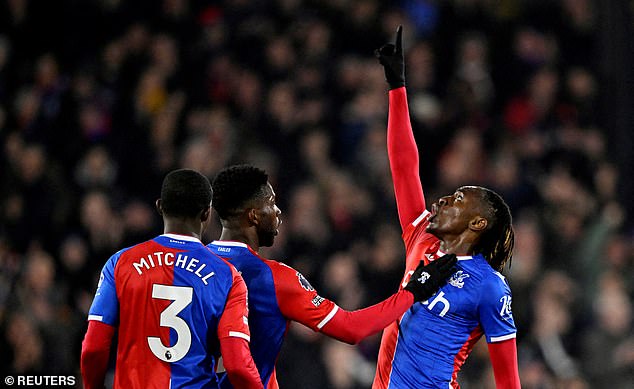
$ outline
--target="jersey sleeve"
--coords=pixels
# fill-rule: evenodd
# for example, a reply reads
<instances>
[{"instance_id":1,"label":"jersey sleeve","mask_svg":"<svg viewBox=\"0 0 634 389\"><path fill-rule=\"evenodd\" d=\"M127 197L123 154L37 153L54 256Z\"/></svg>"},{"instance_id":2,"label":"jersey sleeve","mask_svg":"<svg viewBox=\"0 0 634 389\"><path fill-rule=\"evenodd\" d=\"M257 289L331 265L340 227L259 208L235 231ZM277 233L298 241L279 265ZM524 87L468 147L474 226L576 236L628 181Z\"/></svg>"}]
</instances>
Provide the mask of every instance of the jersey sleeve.
<instances>
[{"instance_id":1,"label":"jersey sleeve","mask_svg":"<svg viewBox=\"0 0 634 389\"><path fill-rule=\"evenodd\" d=\"M224 310L220 318L218 326L218 338L221 339L227 337L238 337L250 342L250 333L248 325L248 301L246 284L241 276L233 266L227 263L230 267L232 272L232 285L228 295Z\"/></svg>"},{"instance_id":2,"label":"jersey sleeve","mask_svg":"<svg viewBox=\"0 0 634 389\"><path fill-rule=\"evenodd\" d=\"M121 252L118 252L108 260L102 269L93 301L89 311L88 320L98 321L113 326L117 326L119 318L119 303L117 294L114 274L116 264Z\"/></svg>"},{"instance_id":3,"label":"jersey sleeve","mask_svg":"<svg viewBox=\"0 0 634 389\"><path fill-rule=\"evenodd\" d=\"M400 223L403 230L425 210L426 206L419 174L419 156L410 121L407 99L406 88L392 89L389 93L389 107L387 137L387 145L390 167L392 175Z\"/></svg>"},{"instance_id":4,"label":"jersey sleeve","mask_svg":"<svg viewBox=\"0 0 634 389\"><path fill-rule=\"evenodd\" d=\"M83 383L85 389L104 388L104 381L108 365L111 343L116 328L98 321L93 320L89 321L88 328L82 344L80 363L80 367Z\"/></svg>"},{"instance_id":5,"label":"jersey sleeve","mask_svg":"<svg viewBox=\"0 0 634 389\"><path fill-rule=\"evenodd\" d=\"M521 388L517 355L516 339L509 339L507 340L488 344L488 348L491 362L493 368L496 385L497 388L519 389Z\"/></svg>"},{"instance_id":6,"label":"jersey sleeve","mask_svg":"<svg viewBox=\"0 0 634 389\"><path fill-rule=\"evenodd\" d=\"M510 289L503 276L498 273L495 273L499 279L494 279L490 281L482 288L483 292L480 298L480 302L478 308L479 319L488 343L493 343L515 338L517 333L513 318L511 307L512 298Z\"/></svg>"},{"instance_id":7,"label":"jersey sleeve","mask_svg":"<svg viewBox=\"0 0 634 389\"><path fill-rule=\"evenodd\" d=\"M270 261L269 265L272 271L278 305L283 316L289 319L300 323L316 331L321 330L333 317L339 308L335 303L318 295L316 291L301 273L290 267L278 262Z\"/></svg>"},{"instance_id":8,"label":"jersey sleeve","mask_svg":"<svg viewBox=\"0 0 634 389\"><path fill-rule=\"evenodd\" d=\"M412 293L404 290L400 290L389 298L372 306L354 311L347 311L339 308L333 318L323 327L322 332L326 335L350 344L357 344L363 339L378 332L399 318L410 308L414 301L414 297Z\"/></svg>"}]
</instances>

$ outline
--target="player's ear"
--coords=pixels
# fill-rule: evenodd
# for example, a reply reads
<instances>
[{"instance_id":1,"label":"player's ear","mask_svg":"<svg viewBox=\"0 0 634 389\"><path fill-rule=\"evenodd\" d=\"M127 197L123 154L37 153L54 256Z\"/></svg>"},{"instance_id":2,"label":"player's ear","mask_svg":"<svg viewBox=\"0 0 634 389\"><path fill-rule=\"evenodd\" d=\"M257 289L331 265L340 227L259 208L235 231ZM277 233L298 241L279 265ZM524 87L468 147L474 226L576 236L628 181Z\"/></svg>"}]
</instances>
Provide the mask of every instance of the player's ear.
<instances>
[{"instance_id":1,"label":"player's ear","mask_svg":"<svg viewBox=\"0 0 634 389\"><path fill-rule=\"evenodd\" d=\"M475 216L469 223L469 228L474 231L480 232L485 230L488 224L488 220L485 218L481 216Z\"/></svg>"},{"instance_id":2,"label":"player's ear","mask_svg":"<svg viewBox=\"0 0 634 389\"><path fill-rule=\"evenodd\" d=\"M156 200L155 204L157 211L159 214L159 215L163 216L163 212L161 206L161 200L160 198Z\"/></svg>"},{"instance_id":3,"label":"player's ear","mask_svg":"<svg viewBox=\"0 0 634 389\"><path fill-rule=\"evenodd\" d=\"M246 211L247 213L247 218L250 225L258 225L259 223L259 216L256 209L254 208L250 208Z\"/></svg>"}]
</instances>

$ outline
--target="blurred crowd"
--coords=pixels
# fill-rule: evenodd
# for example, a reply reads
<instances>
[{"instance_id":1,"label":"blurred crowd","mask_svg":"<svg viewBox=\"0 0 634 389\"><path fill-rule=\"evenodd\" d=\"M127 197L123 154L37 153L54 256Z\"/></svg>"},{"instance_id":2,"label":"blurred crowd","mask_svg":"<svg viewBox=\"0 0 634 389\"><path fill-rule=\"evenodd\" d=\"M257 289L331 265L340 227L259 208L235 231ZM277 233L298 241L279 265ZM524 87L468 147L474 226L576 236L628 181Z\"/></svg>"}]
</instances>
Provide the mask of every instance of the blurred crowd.
<instances>
[{"instance_id":1,"label":"blurred crowd","mask_svg":"<svg viewBox=\"0 0 634 389\"><path fill-rule=\"evenodd\" d=\"M599 104L604 93L598 46L599 13L593 0L407 0L388 2L377 0L239 0L223 1L169 0L77 0L50 1L0 0L0 357L0 375L17 374L77 375L86 318L102 265L115 251L162 233L162 222L153 207L164 175L174 168L191 167L212 178L219 169L232 163L251 163L267 170L276 192L284 223L274 246L262 253L300 269L320 293L350 310L377 302L397 290L405 263L386 151L387 85L373 50L392 39L397 25L403 24L408 94L414 131L420 149L422 181L428 203L464 184L484 185L501 193L513 211L516 242L513 260L506 274L513 292L521 380L524 388L634 388L634 238L634 229L618 187L631 173L621 169L604 123L611 113ZM278 363L278 380L283 388L370 388L381 335L350 347L293 324ZM485 341L480 342L459 374L463 389L494 387ZM219 237L220 225L216 218L206 233L205 243Z\"/></svg>"}]
</instances>

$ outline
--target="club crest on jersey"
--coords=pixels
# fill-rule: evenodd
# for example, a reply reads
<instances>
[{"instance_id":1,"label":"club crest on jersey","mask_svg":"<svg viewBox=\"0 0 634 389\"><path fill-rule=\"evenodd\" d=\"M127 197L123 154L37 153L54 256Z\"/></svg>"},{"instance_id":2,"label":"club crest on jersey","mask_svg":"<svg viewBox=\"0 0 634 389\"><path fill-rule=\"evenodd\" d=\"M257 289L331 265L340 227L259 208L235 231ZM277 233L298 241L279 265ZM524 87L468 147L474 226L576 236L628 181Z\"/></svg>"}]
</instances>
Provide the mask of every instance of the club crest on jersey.
<instances>
[{"instance_id":1,"label":"club crest on jersey","mask_svg":"<svg viewBox=\"0 0 634 389\"><path fill-rule=\"evenodd\" d=\"M465 279L470 277L470 275L466 273L465 273L461 270L458 271L452 275L448 282L451 285L458 288L463 288Z\"/></svg>"},{"instance_id":2,"label":"club crest on jersey","mask_svg":"<svg viewBox=\"0 0 634 389\"><path fill-rule=\"evenodd\" d=\"M314 289L310 283L308 281L300 272L296 272L299 282L302 287L303 288L308 291L314 291Z\"/></svg>"}]
</instances>

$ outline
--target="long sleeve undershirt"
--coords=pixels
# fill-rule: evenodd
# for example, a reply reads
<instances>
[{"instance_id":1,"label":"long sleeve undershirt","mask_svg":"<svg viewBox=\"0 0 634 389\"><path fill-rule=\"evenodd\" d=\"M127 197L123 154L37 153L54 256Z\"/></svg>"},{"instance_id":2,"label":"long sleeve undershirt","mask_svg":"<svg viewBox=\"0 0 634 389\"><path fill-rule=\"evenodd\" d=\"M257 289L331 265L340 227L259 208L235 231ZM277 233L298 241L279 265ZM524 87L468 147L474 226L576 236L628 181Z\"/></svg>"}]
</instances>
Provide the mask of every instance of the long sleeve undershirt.
<instances>
[{"instance_id":1,"label":"long sleeve undershirt","mask_svg":"<svg viewBox=\"0 0 634 389\"><path fill-rule=\"evenodd\" d=\"M405 87L394 89L389 92L389 110L387 136L387 146L395 193L400 223L403 230L426 209L425 199L419 173L419 157L418 150L412 130L408 108L406 91Z\"/></svg>"},{"instance_id":2,"label":"long sleeve undershirt","mask_svg":"<svg viewBox=\"0 0 634 389\"><path fill-rule=\"evenodd\" d=\"M414 301L413 295L410 291L401 290L389 298L372 306L362 309L354 311L347 311L342 309L338 309L334 316L321 330L322 333L341 341L351 344L357 344L363 339L380 331L388 325L398 319L410 308Z\"/></svg>"}]
</instances>

